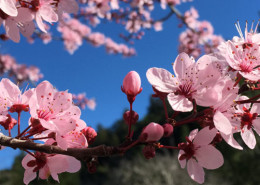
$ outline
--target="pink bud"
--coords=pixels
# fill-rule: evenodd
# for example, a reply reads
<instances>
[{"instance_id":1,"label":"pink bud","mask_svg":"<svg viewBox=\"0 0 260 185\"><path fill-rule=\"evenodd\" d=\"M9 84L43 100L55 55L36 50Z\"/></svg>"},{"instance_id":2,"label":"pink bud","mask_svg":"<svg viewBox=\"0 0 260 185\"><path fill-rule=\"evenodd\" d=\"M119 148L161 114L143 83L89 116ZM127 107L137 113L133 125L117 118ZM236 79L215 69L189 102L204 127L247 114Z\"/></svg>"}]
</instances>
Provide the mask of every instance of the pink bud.
<instances>
[{"instance_id":1,"label":"pink bud","mask_svg":"<svg viewBox=\"0 0 260 185\"><path fill-rule=\"evenodd\" d=\"M148 145L144 147L142 151L143 154L146 159L150 159L155 157L156 152L155 151L155 147L150 145Z\"/></svg>"},{"instance_id":2,"label":"pink bud","mask_svg":"<svg viewBox=\"0 0 260 185\"><path fill-rule=\"evenodd\" d=\"M163 136L164 132L164 130L162 126L156 123L151 122L151 123L144 128L139 138L141 142L153 142L157 141Z\"/></svg>"},{"instance_id":3,"label":"pink bud","mask_svg":"<svg viewBox=\"0 0 260 185\"><path fill-rule=\"evenodd\" d=\"M130 71L125 77L123 81L122 91L128 96L130 96L134 97L142 91L141 85L141 81L140 77L138 73L134 71Z\"/></svg>"},{"instance_id":4,"label":"pink bud","mask_svg":"<svg viewBox=\"0 0 260 185\"><path fill-rule=\"evenodd\" d=\"M123 115L123 117L125 121L128 125L133 124L134 124L138 121L139 117L138 113L137 113L134 111L133 110L131 115L130 112L131 111L126 111Z\"/></svg>"},{"instance_id":5,"label":"pink bud","mask_svg":"<svg viewBox=\"0 0 260 185\"><path fill-rule=\"evenodd\" d=\"M89 145L93 143L94 142L97 135L96 131L91 127L87 127L81 130L81 131L85 136L87 140Z\"/></svg>"},{"instance_id":6,"label":"pink bud","mask_svg":"<svg viewBox=\"0 0 260 185\"><path fill-rule=\"evenodd\" d=\"M168 136L172 135L173 131L173 126L171 124L167 123L163 125L164 131L164 137L170 137Z\"/></svg>"}]
</instances>

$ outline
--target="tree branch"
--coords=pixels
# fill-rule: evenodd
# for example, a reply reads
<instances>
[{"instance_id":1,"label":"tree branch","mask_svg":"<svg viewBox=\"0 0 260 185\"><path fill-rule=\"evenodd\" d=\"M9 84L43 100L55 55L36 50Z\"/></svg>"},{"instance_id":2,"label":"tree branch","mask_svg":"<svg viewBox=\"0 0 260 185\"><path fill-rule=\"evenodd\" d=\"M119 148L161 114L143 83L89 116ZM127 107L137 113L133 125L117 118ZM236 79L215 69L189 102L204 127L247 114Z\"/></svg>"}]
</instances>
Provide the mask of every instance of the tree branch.
<instances>
[{"instance_id":1,"label":"tree branch","mask_svg":"<svg viewBox=\"0 0 260 185\"><path fill-rule=\"evenodd\" d=\"M119 155L124 153L124 152L123 148L102 145L91 148L69 148L65 150L57 146L41 144L39 143L34 143L33 141L27 140L23 140L17 139L0 134L0 145L10 147L14 149L18 148L22 150L33 150L42 152L50 154L61 154L71 156L76 158L79 160L85 161L92 157L109 157Z\"/></svg>"}]
</instances>

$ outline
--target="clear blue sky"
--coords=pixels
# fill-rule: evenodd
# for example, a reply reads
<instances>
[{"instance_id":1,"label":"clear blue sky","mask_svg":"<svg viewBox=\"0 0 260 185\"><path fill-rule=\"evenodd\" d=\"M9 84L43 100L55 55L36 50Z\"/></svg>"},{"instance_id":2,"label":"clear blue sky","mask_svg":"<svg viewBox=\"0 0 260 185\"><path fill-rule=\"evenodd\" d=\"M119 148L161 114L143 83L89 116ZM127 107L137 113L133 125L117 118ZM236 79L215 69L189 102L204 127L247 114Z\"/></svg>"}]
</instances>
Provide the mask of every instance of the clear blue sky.
<instances>
[{"instance_id":1,"label":"clear blue sky","mask_svg":"<svg viewBox=\"0 0 260 185\"><path fill-rule=\"evenodd\" d=\"M140 74L142 81L143 92L137 97L133 107L139 114L141 118L145 115L149 101L149 97L152 93L152 89L145 77L146 70L152 67L160 67L165 68L171 71L171 64L175 59L177 55L178 36L181 31L177 26L179 22L174 16L164 23L164 30L160 32L147 31L143 39L135 43L135 47L137 51L137 56L130 58L125 58L121 56L108 55L105 51L104 47L96 48L86 43L72 55L65 51L63 43L54 41L47 45L38 40L32 45L27 43L24 38L19 44L8 42L1 42L1 53L8 53L15 57L20 63L24 63L30 65L35 65L39 67L44 75L44 80L48 80L60 90L64 90L69 89L69 92L74 93L86 92L88 97L95 97L97 102L97 107L95 111L86 110L82 112L82 117L88 125L95 127L99 123L107 127L113 124L116 120L121 119L123 110L129 106L125 96L120 89L124 77L129 71L134 70ZM185 12L192 4L199 12L200 16L199 20L207 20L211 22L215 29L215 34L220 34L226 39L231 39L234 35L238 35L234 25L238 19L243 26L246 20L250 21L259 19L258 12L260 9L260 4L259 0L252 0L248 1L242 0L194 0L194 2L182 4L178 8L181 12ZM96 30L102 31L107 35L119 42L124 42L118 38L118 34L124 29L112 24L99 25ZM6 149L0 152L1 162L0 169L11 167L14 156L20 151L15 151L11 149ZM154 16L161 17L169 11L161 12L161 11ZM26 120L23 124L27 126Z\"/></svg>"}]
</instances>

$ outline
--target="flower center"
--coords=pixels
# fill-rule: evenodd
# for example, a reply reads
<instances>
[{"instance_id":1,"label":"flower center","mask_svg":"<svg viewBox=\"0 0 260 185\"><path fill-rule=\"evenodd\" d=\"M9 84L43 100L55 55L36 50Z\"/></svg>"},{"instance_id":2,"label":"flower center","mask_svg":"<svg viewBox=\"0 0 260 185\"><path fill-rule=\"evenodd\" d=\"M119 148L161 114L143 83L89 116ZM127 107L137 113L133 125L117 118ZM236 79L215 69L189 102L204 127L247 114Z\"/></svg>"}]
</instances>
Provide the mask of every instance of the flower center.
<instances>
[{"instance_id":1,"label":"flower center","mask_svg":"<svg viewBox=\"0 0 260 185\"><path fill-rule=\"evenodd\" d=\"M195 153L196 148L195 148L193 143L192 142L187 136L186 139L187 143L180 143L178 146L179 148L185 152L185 153L180 156L179 159L179 160L183 160L185 159L189 160Z\"/></svg>"},{"instance_id":2,"label":"flower center","mask_svg":"<svg viewBox=\"0 0 260 185\"><path fill-rule=\"evenodd\" d=\"M41 109L42 110L37 110L38 118L44 119L44 120L48 121L54 117L54 112L50 107L49 110Z\"/></svg>"},{"instance_id":3,"label":"flower center","mask_svg":"<svg viewBox=\"0 0 260 185\"><path fill-rule=\"evenodd\" d=\"M256 113L252 113L254 114L250 113L250 112L247 108L243 107L243 109L244 113L242 113L239 115L237 116L241 117L241 124L240 126L242 130L246 125L248 130L251 129L253 123L252 123L254 119L257 119L255 118L259 115Z\"/></svg>"}]
</instances>

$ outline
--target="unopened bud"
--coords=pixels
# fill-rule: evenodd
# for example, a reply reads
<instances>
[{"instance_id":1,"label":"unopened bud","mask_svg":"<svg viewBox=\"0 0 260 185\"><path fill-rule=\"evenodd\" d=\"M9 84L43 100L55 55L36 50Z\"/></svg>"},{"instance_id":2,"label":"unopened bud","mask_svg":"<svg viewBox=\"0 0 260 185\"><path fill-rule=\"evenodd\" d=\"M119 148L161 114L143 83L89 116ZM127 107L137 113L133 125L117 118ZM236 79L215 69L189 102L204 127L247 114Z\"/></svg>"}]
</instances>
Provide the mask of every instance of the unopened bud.
<instances>
[{"instance_id":1,"label":"unopened bud","mask_svg":"<svg viewBox=\"0 0 260 185\"><path fill-rule=\"evenodd\" d=\"M123 85L122 85L121 89L127 96L129 102L132 103L134 102L135 98L135 96L142 92L141 84L141 80L140 77L138 73L134 71L130 71L125 77L123 81Z\"/></svg>"},{"instance_id":2,"label":"unopened bud","mask_svg":"<svg viewBox=\"0 0 260 185\"><path fill-rule=\"evenodd\" d=\"M144 128L139 138L140 141L143 142L154 142L160 140L164 133L164 130L162 126L156 123L152 122Z\"/></svg>"},{"instance_id":3,"label":"unopened bud","mask_svg":"<svg viewBox=\"0 0 260 185\"><path fill-rule=\"evenodd\" d=\"M134 124L138 121L139 117L138 113L137 113L134 111L133 110L131 114L130 115L130 111L126 111L123 116L123 117L125 121L128 125L133 124Z\"/></svg>"},{"instance_id":4,"label":"unopened bud","mask_svg":"<svg viewBox=\"0 0 260 185\"><path fill-rule=\"evenodd\" d=\"M97 135L96 131L91 127L87 127L81 130L81 131L85 136L87 140L89 145L90 145L94 142Z\"/></svg>"},{"instance_id":5,"label":"unopened bud","mask_svg":"<svg viewBox=\"0 0 260 185\"><path fill-rule=\"evenodd\" d=\"M168 137L172 135L173 131L173 126L171 124L167 123L163 125L164 131L164 137Z\"/></svg>"},{"instance_id":6,"label":"unopened bud","mask_svg":"<svg viewBox=\"0 0 260 185\"><path fill-rule=\"evenodd\" d=\"M142 152L145 158L148 159L154 158L156 154L155 147L151 145L147 145L143 148Z\"/></svg>"}]
</instances>

